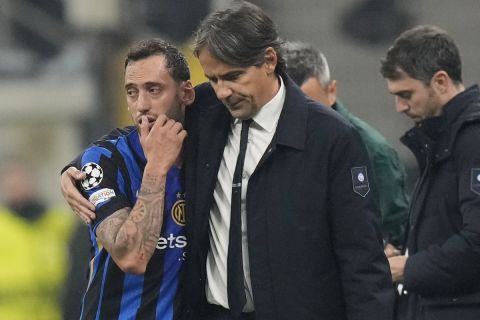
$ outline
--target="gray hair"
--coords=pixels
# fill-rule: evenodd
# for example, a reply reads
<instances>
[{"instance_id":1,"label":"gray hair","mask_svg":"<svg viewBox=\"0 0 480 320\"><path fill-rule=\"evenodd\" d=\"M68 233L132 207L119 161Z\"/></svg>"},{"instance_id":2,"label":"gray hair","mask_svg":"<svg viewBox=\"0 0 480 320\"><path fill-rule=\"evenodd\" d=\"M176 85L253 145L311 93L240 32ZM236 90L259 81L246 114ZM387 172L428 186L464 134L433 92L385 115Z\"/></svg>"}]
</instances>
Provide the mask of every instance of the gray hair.
<instances>
[{"instance_id":1,"label":"gray hair","mask_svg":"<svg viewBox=\"0 0 480 320\"><path fill-rule=\"evenodd\" d=\"M287 42L283 45L282 50L283 56L286 62L286 71L296 84L300 86L311 77L316 78L322 86L327 86L331 82L329 65L324 54L313 46L307 43L299 42Z\"/></svg>"}]
</instances>

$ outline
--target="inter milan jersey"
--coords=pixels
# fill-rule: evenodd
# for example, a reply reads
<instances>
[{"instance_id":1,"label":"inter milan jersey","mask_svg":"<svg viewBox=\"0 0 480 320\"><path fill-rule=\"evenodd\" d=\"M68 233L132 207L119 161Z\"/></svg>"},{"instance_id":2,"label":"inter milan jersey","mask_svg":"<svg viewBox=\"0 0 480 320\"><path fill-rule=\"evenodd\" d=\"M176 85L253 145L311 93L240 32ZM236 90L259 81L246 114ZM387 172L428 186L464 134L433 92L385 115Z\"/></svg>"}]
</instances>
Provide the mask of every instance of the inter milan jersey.
<instances>
[{"instance_id":1,"label":"inter milan jersey","mask_svg":"<svg viewBox=\"0 0 480 320\"><path fill-rule=\"evenodd\" d=\"M184 259L184 253L187 243L184 231L184 214L185 202L180 170L174 166L167 174L164 212L162 230L154 253L147 266L145 274L141 275L125 273L115 263L109 254L96 239L96 229L103 220L118 210L127 207L133 208L139 191L146 161L136 129L124 132L114 139L98 142L88 148L79 159L79 165L88 177L81 182L81 190L84 196L95 205L97 218L90 227L90 236L94 254L90 264L90 275L88 287L83 299L81 319L115 319L168 320L175 319L181 310L177 293L179 273Z\"/></svg>"}]
</instances>

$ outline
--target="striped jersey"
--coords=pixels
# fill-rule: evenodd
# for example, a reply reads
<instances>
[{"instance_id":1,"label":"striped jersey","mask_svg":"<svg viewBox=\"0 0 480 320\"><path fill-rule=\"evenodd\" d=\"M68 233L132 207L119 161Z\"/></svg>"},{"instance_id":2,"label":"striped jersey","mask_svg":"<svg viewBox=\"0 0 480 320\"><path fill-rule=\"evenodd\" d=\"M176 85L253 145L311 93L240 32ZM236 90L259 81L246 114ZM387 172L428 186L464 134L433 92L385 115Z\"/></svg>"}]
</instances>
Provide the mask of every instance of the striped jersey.
<instances>
[{"instance_id":1,"label":"striped jersey","mask_svg":"<svg viewBox=\"0 0 480 320\"><path fill-rule=\"evenodd\" d=\"M177 293L180 269L185 258L184 254L187 241L184 231L184 210L185 206L183 185L180 169L174 167L167 173L163 223L160 237L153 255L147 266L145 274L141 275L125 273L115 263L109 254L96 239L95 232L100 222L118 210L127 207L133 208L140 188L146 159L140 144L137 130L128 127L126 131L119 131L119 135L107 140L97 142L86 149L78 159L77 167L81 167L88 177L81 182L80 191L96 208L96 220L90 225L90 236L93 257L90 263L90 274L88 286L82 302L81 319L115 319L168 320L177 319L181 311L180 297Z\"/></svg>"}]
</instances>

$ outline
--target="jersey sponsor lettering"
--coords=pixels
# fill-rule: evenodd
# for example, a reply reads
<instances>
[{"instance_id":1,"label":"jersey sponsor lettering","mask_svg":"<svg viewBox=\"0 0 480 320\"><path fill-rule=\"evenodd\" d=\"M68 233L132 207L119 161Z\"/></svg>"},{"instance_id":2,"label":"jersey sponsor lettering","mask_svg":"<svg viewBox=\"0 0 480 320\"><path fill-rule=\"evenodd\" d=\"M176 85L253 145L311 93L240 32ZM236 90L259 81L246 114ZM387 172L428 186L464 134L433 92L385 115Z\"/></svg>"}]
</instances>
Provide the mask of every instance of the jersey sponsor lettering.
<instances>
[{"instance_id":1,"label":"jersey sponsor lettering","mask_svg":"<svg viewBox=\"0 0 480 320\"><path fill-rule=\"evenodd\" d=\"M183 235L179 235L177 236L172 233L170 233L168 237L160 237L157 243L156 249L163 250L168 248L172 249L177 248L182 248L186 247L187 243L187 237Z\"/></svg>"}]
</instances>

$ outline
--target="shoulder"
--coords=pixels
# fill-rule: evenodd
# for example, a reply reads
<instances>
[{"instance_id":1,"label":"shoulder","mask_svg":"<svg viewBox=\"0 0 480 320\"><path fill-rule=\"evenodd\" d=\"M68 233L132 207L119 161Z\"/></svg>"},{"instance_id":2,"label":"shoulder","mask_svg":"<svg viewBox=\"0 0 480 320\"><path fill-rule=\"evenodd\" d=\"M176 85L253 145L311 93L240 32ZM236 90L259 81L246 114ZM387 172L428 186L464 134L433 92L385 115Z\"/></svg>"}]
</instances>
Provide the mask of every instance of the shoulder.
<instances>
[{"instance_id":1,"label":"shoulder","mask_svg":"<svg viewBox=\"0 0 480 320\"><path fill-rule=\"evenodd\" d=\"M460 116L456 123L454 125L453 131L455 143L456 146L462 148L472 148L477 145L480 138L480 102L476 101L476 102L470 104Z\"/></svg>"},{"instance_id":2,"label":"shoulder","mask_svg":"<svg viewBox=\"0 0 480 320\"><path fill-rule=\"evenodd\" d=\"M458 151L462 151L462 150L471 152L475 152L475 150L468 150L471 149L477 149L480 154L480 150L478 147L478 141L480 141L480 118L475 120L474 120L463 123L457 134L455 138L455 149Z\"/></svg>"},{"instance_id":3,"label":"shoulder","mask_svg":"<svg viewBox=\"0 0 480 320\"><path fill-rule=\"evenodd\" d=\"M286 93L284 110L286 120L294 121L298 118L304 119L304 122L309 133L319 133L323 134L328 133L329 135L337 133L349 131L352 129L352 125L344 118L334 110L319 103L306 96L301 90L287 75L283 77L286 88Z\"/></svg>"},{"instance_id":4,"label":"shoulder","mask_svg":"<svg viewBox=\"0 0 480 320\"><path fill-rule=\"evenodd\" d=\"M322 135L324 138L329 137L342 137L346 135L358 135L352 123L343 117L333 109L320 104L307 98L306 106L308 111L308 117L307 126L310 133Z\"/></svg>"},{"instance_id":5,"label":"shoulder","mask_svg":"<svg viewBox=\"0 0 480 320\"><path fill-rule=\"evenodd\" d=\"M220 102L216 96L215 92L209 82L206 82L195 86L195 99L193 103L187 108L187 112L197 111L202 108L212 105L220 103Z\"/></svg>"},{"instance_id":6,"label":"shoulder","mask_svg":"<svg viewBox=\"0 0 480 320\"><path fill-rule=\"evenodd\" d=\"M352 125L359 134L362 140L365 144L368 150L372 157L380 156L384 156L398 158L397 154L393 147L389 144L385 137L376 129L374 127L350 112L348 110L342 103L338 103L339 108L338 109L339 113L346 118L347 118Z\"/></svg>"}]
</instances>

